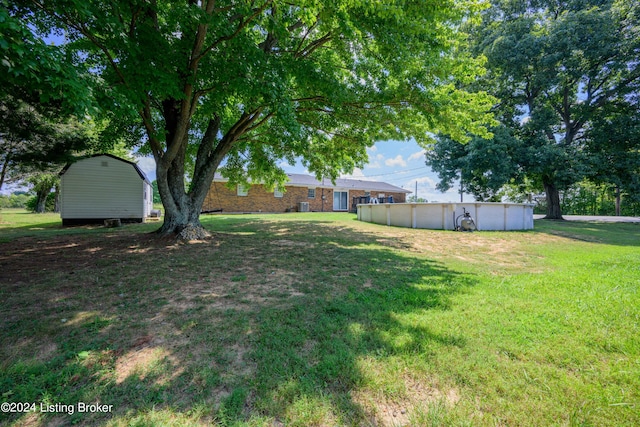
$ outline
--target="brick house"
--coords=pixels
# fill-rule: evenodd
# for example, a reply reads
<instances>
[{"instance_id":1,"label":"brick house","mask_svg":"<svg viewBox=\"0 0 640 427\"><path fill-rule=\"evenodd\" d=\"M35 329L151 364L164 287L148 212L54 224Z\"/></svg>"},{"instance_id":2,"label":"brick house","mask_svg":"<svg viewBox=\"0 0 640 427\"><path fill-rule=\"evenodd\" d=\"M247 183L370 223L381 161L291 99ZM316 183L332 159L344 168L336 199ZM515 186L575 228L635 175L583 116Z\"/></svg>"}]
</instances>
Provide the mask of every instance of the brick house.
<instances>
[{"instance_id":1,"label":"brick house","mask_svg":"<svg viewBox=\"0 0 640 427\"><path fill-rule=\"evenodd\" d=\"M374 199L382 203L390 202L401 203L406 202L406 194L411 191L382 182L357 180L353 179L337 179L334 185L329 178L319 181L312 176L301 174L288 174L289 180L285 185L284 191L267 191L263 185L257 184L245 188L241 184L229 189L227 180L216 174L203 205L203 212L221 211L226 212L288 212L299 211L338 212L355 211L355 204L368 202Z\"/></svg>"}]
</instances>

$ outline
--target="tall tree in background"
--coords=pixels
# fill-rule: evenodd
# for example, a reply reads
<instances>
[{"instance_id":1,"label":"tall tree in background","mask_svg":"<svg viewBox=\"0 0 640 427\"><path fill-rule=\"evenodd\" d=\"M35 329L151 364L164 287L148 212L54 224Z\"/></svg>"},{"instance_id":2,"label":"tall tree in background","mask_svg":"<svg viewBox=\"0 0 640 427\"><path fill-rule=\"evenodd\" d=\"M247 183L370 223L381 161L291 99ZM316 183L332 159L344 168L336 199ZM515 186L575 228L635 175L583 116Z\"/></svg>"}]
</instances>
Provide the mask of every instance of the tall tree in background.
<instances>
[{"instance_id":1,"label":"tall tree in background","mask_svg":"<svg viewBox=\"0 0 640 427\"><path fill-rule=\"evenodd\" d=\"M80 66L97 74L93 94L108 117L114 135L126 129L133 140L146 140L145 148L156 158L158 188L166 212L162 233L180 232L186 228L201 236L206 235L199 222L200 209L216 170L225 162L222 172L234 182L250 179L272 186L287 179L284 171L276 165L282 158L293 163L298 156L306 167L318 176L336 177L341 170L349 171L366 160L366 147L381 139L414 139L423 144L429 143L429 132L440 131L464 140L469 132L483 134L490 98L481 93L471 94L459 89L458 82L470 83L481 70L480 63L464 54L464 35L459 31L460 23L471 20L480 7L475 1L377 2L356 0L240 1L34 1L9 8L12 16L48 35L57 28L65 31L67 55Z\"/></svg>"},{"instance_id":2,"label":"tall tree in background","mask_svg":"<svg viewBox=\"0 0 640 427\"><path fill-rule=\"evenodd\" d=\"M32 175L27 178L28 183L32 185L35 196L35 204L34 209L35 213L44 213L46 209L46 204L47 198L51 192L51 189L59 184L59 178L57 173L40 173Z\"/></svg>"},{"instance_id":3,"label":"tall tree in background","mask_svg":"<svg viewBox=\"0 0 640 427\"><path fill-rule=\"evenodd\" d=\"M0 189L7 180L13 182L23 180L32 175L40 173L57 173L64 164L74 160L75 156L82 153L99 147L89 124L79 122L72 116L67 116L55 107L44 107L36 102L30 105L22 99L17 99L10 95L6 95L0 102Z\"/></svg>"},{"instance_id":4,"label":"tall tree in background","mask_svg":"<svg viewBox=\"0 0 640 427\"><path fill-rule=\"evenodd\" d=\"M491 8L484 12L483 23L474 34L474 52L486 54L488 73L481 86L501 100L495 109L497 117L515 138L487 141L476 146L486 148L512 141L511 149L493 154L495 165L480 164L477 160L467 167L476 168L472 175L490 174L503 177L505 181L525 177L545 191L547 202L547 218L562 219L559 191L589 175L591 148L610 143L603 133L590 147L585 144L585 132L593 126L595 121L615 105L627 102L640 88L640 7L637 3L621 0L578 0L570 1L536 0L522 1L494 0ZM494 173L504 160L513 165L513 174Z\"/></svg>"},{"instance_id":5,"label":"tall tree in background","mask_svg":"<svg viewBox=\"0 0 640 427\"><path fill-rule=\"evenodd\" d=\"M474 137L467 144L462 144L445 136L440 136L437 142L427 149L425 153L426 163L440 177L440 182L435 185L437 189L444 192L452 188L455 180L460 180L461 190L465 193L472 194L477 201L501 201L503 188L506 183L519 181L523 179L521 166L518 161L522 156L523 147L518 139L513 137L508 129L502 125L492 129L493 138L489 139Z\"/></svg>"},{"instance_id":6,"label":"tall tree in background","mask_svg":"<svg viewBox=\"0 0 640 427\"><path fill-rule=\"evenodd\" d=\"M46 44L32 34L31 30L9 13L8 4L2 0L0 4L0 81L0 189L7 180L18 181L38 173L56 173L62 164L73 159L73 154L87 149L94 141L89 124L78 121L77 116L83 116L91 105L87 74L82 74L80 70L65 60L65 52L59 47Z\"/></svg>"},{"instance_id":7,"label":"tall tree in background","mask_svg":"<svg viewBox=\"0 0 640 427\"><path fill-rule=\"evenodd\" d=\"M590 154L590 165L588 177L591 181L597 184L607 184L614 187L616 198L616 215L621 215L621 205L623 196L631 202L640 202L640 107L631 103L624 103L613 106L593 120L590 129L585 133L587 150Z\"/></svg>"}]
</instances>

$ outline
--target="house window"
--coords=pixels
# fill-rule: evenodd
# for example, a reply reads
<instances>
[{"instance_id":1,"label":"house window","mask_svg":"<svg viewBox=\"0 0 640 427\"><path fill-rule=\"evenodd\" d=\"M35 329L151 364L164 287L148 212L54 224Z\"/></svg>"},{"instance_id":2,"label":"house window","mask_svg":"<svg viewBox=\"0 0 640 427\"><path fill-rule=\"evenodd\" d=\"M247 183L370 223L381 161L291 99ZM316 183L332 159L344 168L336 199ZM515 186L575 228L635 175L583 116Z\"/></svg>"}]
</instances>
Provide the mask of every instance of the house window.
<instances>
[{"instance_id":1,"label":"house window","mask_svg":"<svg viewBox=\"0 0 640 427\"><path fill-rule=\"evenodd\" d=\"M277 198L282 198L283 196L283 191L278 187L277 186L274 190L274 197Z\"/></svg>"},{"instance_id":2,"label":"house window","mask_svg":"<svg viewBox=\"0 0 640 427\"><path fill-rule=\"evenodd\" d=\"M247 196L248 194L248 190L247 186L240 184L238 184L237 187L237 195L240 196Z\"/></svg>"},{"instance_id":3,"label":"house window","mask_svg":"<svg viewBox=\"0 0 640 427\"><path fill-rule=\"evenodd\" d=\"M337 210L335 211L341 210L345 211L348 210L348 192L344 191L334 191L333 196L333 210Z\"/></svg>"},{"instance_id":4,"label":"house window","mask_svg":"<svg viewBox=\"0 0 640 427\"><path fill-rule=\"evenodd\" d=\"M308 198L313 199L315 198L316 190L315 188L309 188L308 191Z\"/></svg>"}]
</instances>

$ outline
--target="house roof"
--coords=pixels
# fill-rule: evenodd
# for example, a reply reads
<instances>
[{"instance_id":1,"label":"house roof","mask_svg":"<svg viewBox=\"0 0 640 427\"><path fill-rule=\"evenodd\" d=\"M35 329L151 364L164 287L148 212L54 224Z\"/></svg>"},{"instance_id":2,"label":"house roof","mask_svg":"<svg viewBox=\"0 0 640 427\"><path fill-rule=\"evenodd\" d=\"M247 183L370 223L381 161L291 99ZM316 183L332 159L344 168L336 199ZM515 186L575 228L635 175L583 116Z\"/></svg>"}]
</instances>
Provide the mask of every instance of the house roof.
<instances>
[{"instance_id":1,"label":"house roof","mask_svg":"<svg viewBox=\"0 0 640 427\"><path fill-rule=\"evenodd\" d=\"M383 182L375 181L348 179L344 179L340 178L335 180L335 186L329 178L324 178L321 182L311 175L301 174L287 174L290 180L285 184L289 186L327 188L336 189L359 190L370 191L404 193L411 193L411 191ZM227 180L217 173L214 180L218 181L225 181Z\"/></svg>"},{"instance_id":2,"label":"house roof","mask_svg":"<svg viewBox=\"0 0 640 427\"><path fill-rule=\"evenodd\" d=\"M87 158L92 158L96 157L103 156L109 157L122 162L127 163L134 167L139 176L146 182L151 185L151 183L143 172L136 163L116 156L111 154L105 154L97 154L86 157L77 161L81 161ZM71 165L78 162L68 164L63 168L59 174L61 176L68 170Z\"/></svg>"}]
</instances>

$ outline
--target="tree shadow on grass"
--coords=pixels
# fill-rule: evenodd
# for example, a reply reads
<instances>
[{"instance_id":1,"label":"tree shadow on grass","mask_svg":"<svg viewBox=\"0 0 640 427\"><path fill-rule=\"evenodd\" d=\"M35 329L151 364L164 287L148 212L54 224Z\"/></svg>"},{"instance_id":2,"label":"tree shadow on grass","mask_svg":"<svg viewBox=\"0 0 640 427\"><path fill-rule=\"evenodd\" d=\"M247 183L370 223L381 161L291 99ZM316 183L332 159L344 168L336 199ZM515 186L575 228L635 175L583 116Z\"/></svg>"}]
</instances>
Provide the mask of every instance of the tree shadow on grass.
<instances>
[{"instance_id":1,"label":"tree shadow on grass","mask_svg":"<svg viewBox=\"0 0 640 427\"><path fill-rule=\"evenodd\" d=\"M472 277L456 273L435 262L401 252L402 242L385 241L382 247L375 236L323 222L254 220L226 222L210 242L179 245L146 235L107 234L63 236L45 241L34 239L39 247L30 247L28 239L3 247L0 253L1 342L0 387L3 401L74 404L81 402L113 405L110 413L80 413L2 414L2 423L51 422L101 425L111 418L125 423L188 424L203 421L225 425L286 423L290 425L356 425L372 423L381 414L357 396L360 390L380 388L373 393L386 393L384 384L371 385L376 375L389 376L390 372L368 372L366 366L382 366L393 360L418 356L426 361L439 346L464 347L465 337L452 333L437 333L420 319L422 314L450 308L450 298L475 282Z\"/></svg>"}]
</instances>

